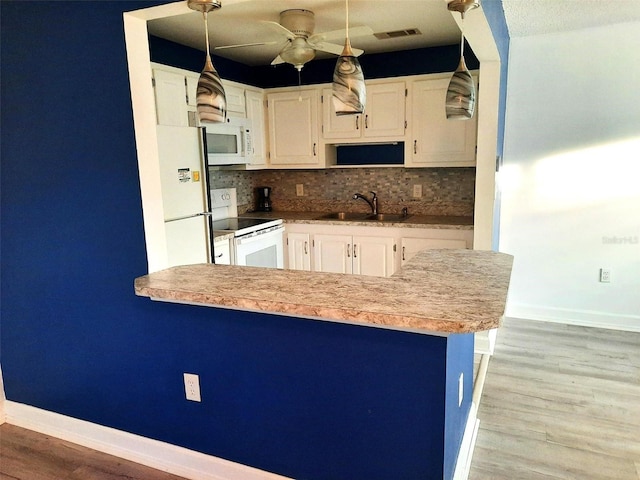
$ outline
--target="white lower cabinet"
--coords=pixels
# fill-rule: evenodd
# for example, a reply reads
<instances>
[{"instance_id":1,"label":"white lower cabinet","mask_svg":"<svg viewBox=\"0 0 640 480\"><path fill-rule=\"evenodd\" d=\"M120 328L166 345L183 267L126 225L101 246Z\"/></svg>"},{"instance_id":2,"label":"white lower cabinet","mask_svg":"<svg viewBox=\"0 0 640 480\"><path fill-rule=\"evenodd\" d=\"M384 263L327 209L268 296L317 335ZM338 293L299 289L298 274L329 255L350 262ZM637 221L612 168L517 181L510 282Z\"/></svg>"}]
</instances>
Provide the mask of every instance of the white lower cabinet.
<instances>
[{"instance_id":1,"label":"white lower cabinet","mask_svg":"<svg viewBox=\"0 0 640 480\"><path fill-rule=\"evenodd\" d=\"M303 233L287 232L286 236L287 258L287 268L297 270L311 271L311 235L308 233Z\"/></svg>"},{"instance_id":2,"label":"white lower cabinet","mask_svg":"<svg viewBox=\"0 0 640 480\"><path fill-rule=\"evenodd\" d=\"M231 256L230 241L227 239L223 240L215 241L214 242L213 263L218 264L231 265Z\"/></svg>"},{"instance_id":3,"label":"white lower cabinet","mask_svg":"<svg viewBox=\"0 0 640 480\"><path fill-rule=\"evenodd\" d=\"M391 276L394 272L394 238L388 237L383 237L317 234L313 236L314 246L314 271L341 273L348 273L373 276Z\"/></svg>"},{"instance_id":4,"label":"white lower cabinet","mask_svg":"<svg viewBox=\"0 0 640 480\"><path fill-rule=\"evenodd\" d=\"M337 224L303 224L285 223L287 239L287 268L301 270L374 276L391 276L408 261L420 251L428 249L473 249L473 230L460 228L427 228L371 226L353 226Z\"/></svg>"},{"instance_id":5,"label":"white lower cabinet","mask_svg":"<svg viewBox=\"0 0 640 480\"><path fill-rule=\"evenodd\" d=\"M292 269L333 273L356 274L375 276L390 276L395 272L398 262L396 258L397 244L396 237L388 234L387 229L383 228L355 227L323 224L286 224L287 246L287 268ZM328 235L327 231L333 232Z\"/></svg>"}]
</instances>

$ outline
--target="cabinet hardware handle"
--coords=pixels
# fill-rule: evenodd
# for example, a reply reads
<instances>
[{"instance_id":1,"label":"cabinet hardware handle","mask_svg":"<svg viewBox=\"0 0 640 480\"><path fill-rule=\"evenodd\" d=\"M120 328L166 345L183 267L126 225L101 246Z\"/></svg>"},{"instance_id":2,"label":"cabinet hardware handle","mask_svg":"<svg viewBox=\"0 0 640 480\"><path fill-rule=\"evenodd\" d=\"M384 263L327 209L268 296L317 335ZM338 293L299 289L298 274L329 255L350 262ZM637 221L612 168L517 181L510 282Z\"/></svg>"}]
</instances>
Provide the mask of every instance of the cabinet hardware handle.
<instances>
[{"instance_id":1,"label":"cabinet hardware handle","mask_svg":"<svg viewBox=\"0 0 640 480\"><path fill-rule=\"evenodd\" d=\"M414 140L414 154L417 154L417 140Z\"/></svg>"},{"instance_id":2,"label":"cabinet hardware handle","mask_svg":"<svg viewBox=\"0 0 640 480\"><path fill-rule=\"evenodd\" d=\"M351 255L350 250L351 252L351 246L349 243L347 246L347 256L349 259Z\"/></svg>"},{"instance_id":3,"label":"cabinet hardware handle","mask_svg":"<svg viewBox=\"0 0 640 480\"><path fill-rule=\"evenodd\" d=\"M316 143L314 143L313 146L313 156L316 156Z\"/></svg>"},{"instance_id":4,"label":"cabinet hardware handle","mask_svg":"<svg viewBox=\"0 0 640 480\"><path fill-rule=\"evenodd\" d=\"M353 257L356 258L357 258L357 244L354 244L353 247Z\"/></svg>"},{"instance_id":5,"label":"cabinet hardware handle","mask_svg":"<svg viewBox=\"0 0 640 480\"><path fill-rule=\"evenodd\" d=\"M358 115L356 115L355 118L355 126L356 130L359 130L359 120L360 116Z\"/></svg>"},{"instance_id":6,"label":"cabinet hardware handle","mask_svg":"<svg viewBox=\"0 0 640 480\"><path fill-rule=\"evenodd\" d=\"M223 255L223 253L219 253L221 254L215 256L215 258L221 258Z\"/></svg>"},{"instance_id":7,"label":"cabinet hardware handle","mask_svg":"<svg viewBox=\"0 0 640 480\"><path fill-rule=\"evenodd\" d=\"M365 115L365 129L368 128L368 115L369 114Z\"/></svg>"},{"instance_id":8,"label":"cabinet hardware handle","mask_svg":"<svg viewBox=\"0 0 640 480\"><path fill-rule=\"evenodd\" d=\"M308 254L308 243L306 240L304 243L304 251L305 255Z\"/></svg>"},{"instance_id":9,"label":"cabinet hardware handle","mask_svg":"<svg viewBox=\"0 0 640 480\"><path fill-rule=\"evenodd\" d=\"M405 258L405 248L403 245L402 250L402 259L404 262Z\"/></svg>"}]
</instances>

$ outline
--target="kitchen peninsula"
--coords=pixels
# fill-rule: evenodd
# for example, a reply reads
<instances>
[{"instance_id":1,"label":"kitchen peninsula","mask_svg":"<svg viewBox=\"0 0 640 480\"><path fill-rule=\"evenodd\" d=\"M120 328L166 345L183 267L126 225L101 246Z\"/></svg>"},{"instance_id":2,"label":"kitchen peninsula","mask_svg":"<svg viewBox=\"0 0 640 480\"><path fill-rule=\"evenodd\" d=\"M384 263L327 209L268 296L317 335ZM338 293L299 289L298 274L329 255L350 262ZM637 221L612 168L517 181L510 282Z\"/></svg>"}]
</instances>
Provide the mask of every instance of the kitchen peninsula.
<instances>
[{"instance_id":1,"label":"kitchen peninsula","mask_svg":"<svg viewBox=\"0 0 640 480\"><path fill-rule=\"evenodd\" d=\"M218 265L178 266L135 279L135 294L157 300L203 306L205 318L261 340L233 345L232 351L245 352L239 358L236 353L228 360L213 348L208 377L215 384L232 374L225 369L239 370L241 376L227 380L238 406L231 410L244 429L243 442L258 445L270 444L266 455L257 454L232 460L282 475L276 478L362 478L373 479L406 478L445 479L464 478L477 428L476 407L472 405L474 332L499 327L504 312L513 257L489 251L463 250L426 250L416 255L396 274L388 278ZM220 388L210 388L203 378L203 408L219 407ZM280 420L264 422L262 415L244 419L238 408L256 408L252 402L260 406L257 411ZM234 358L245 363L246 350L264 352L260 364L229 363ZM233 443L235 434L211 426L219 437ZM196 307L178 304L173 311L179 323L181 309ZM247 397L257 384L265 397ZM242 316L227 316L228 309L244 311Z\"/></svg>"},{"instance_id":2,"label":"kitchen peninsula","mask_svg":"<svg viewBox=\"0 0 640 480\"><path fill-rule=\"evenodd\" d=\"M425 250L415 257L396 275L386 278L274 269L269 271L259 268L204 264L175 267L138 278L135 282L135 294L160 300L280 314L435 334L458 333L471 333L499 327L505 306L512 261L512 256L493 252L468 250Z\"/></svg>"}]
</instances>

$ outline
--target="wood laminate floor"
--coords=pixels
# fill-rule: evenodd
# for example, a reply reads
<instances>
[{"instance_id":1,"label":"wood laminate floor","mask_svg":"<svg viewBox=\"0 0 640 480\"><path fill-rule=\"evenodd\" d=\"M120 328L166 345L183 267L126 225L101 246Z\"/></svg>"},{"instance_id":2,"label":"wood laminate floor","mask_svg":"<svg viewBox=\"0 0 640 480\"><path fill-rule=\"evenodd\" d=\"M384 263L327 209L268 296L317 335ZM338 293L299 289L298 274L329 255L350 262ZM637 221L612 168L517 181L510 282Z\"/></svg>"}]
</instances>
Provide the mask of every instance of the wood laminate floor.
<instances>
[{"instance_id":1,"label":"wood laminate floor","mask_svg":"<svg viewBox=\"0 0 640 480\"><path fill-rule=\"evenodd\" d=\"M0 480L174 480L186 480L180 477L163 472L65 441L4 423L0 428Z\"/></svg>"},{"instance_id":2,"label":"wood laminate floor","mask_svg":"<svg viewBox=\"0 0 640 480\"><path fill-rule=\"evenodd\" d=\"M569 479L592 480L640 480L640 333L634 333L550 323L507 319L498 334L495 352L490 362L478 413L480 424L469 480L530 480Z\"/></svg>"},{"instance_id":3,"label":"wood laminate floor","mask_svg":"<svg viewBox=\"0 0 640 480\"><path fill-rule=\"evenodd\" d=\"M469 480L541 480L560 479L601 480L640 480L640 334L565 325L507 319L498 333L495 355L491 358L478 414L480 425ZM129 480L180 480L180 478L67 442L5 424L0 427L0 479L41 480L111 480L125 478Z\"/></svg>"}]
</instances>

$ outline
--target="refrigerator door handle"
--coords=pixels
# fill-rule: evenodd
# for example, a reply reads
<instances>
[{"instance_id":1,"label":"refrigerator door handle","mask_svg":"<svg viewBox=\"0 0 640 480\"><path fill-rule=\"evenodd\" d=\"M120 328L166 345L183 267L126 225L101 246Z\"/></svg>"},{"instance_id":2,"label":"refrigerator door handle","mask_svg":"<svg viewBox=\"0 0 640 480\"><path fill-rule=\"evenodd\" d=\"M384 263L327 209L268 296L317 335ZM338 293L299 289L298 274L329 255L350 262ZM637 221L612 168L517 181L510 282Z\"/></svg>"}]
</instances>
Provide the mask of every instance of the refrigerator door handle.
<instances>
[{"instance_id":1,"label":"refrigerator door handle","mask_svg":"<svg viewBox=\"0 0 640 480\"><path fill-rule=\"evenodd\" d=\"M165 223L182 220L186 219L193 218L200 216L208 216L212 217L214 215L210 212L201 212L199 213L193 214L185 216L178 217L167 219L166 218Z\"/></svg>"}]
</instances>

